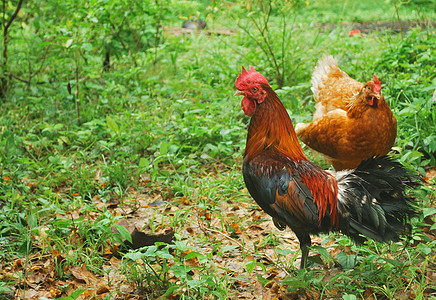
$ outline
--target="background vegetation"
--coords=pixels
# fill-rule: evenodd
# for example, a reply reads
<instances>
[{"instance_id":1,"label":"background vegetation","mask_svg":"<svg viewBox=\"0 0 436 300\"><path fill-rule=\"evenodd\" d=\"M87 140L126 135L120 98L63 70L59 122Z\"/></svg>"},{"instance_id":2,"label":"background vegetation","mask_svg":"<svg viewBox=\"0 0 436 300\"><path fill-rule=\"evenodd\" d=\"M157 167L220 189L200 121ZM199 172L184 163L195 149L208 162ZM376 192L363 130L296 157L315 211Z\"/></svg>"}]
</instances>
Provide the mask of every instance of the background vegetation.
<instances>
[{"instance_id":1,"label":"background vegetation","mask_svg":"<svg viewBox=\"0 0 436 300\"><path fill-rule=\"evenodd\" d=\"M435 298L435 216L436 114L434 92L436 88L436 37L433 22L436 18L434 1L327 1L321 0L221 1L45 0L35 1L1 0L0 79L0 298L69 297L64 299L112 298L173 299L283 297L305 299L384 299ZM412 193L419 197L422 214L413 220L412 241L387 245L370 242L359 248L344 236L324 236L316 240L312 252L312 270L297 271L298 246L292 233L278 233L246 192L240 173L248 119L240 108L240 100L233 97L235 80L242 66L254 65L273 84L294 122L310 121L313 104L310 88L310 75L317 61L324 53L335 54L345 72L364 83L376 73L382 84L384 94L398 120L398 136L392 154L404 164L426 176L429 184ZM129 240L132 223L140 230L159 235L172 228L175 233L173 242L129 251L119 245L123 239ZM182 22L192 18L206 20L206 30L180 31ZM362 33L350 36L348 32L359 27ZM312 158L327 168L318 158Z\"/></svg>"}]
</instances>

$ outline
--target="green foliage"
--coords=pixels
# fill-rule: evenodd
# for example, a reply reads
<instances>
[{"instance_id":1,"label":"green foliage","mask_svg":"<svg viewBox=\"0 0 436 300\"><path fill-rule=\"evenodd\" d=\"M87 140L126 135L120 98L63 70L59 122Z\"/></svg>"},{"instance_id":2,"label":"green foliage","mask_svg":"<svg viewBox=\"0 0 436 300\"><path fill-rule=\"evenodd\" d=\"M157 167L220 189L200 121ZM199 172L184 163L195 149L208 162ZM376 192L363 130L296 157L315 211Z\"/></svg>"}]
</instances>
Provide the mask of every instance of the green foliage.
<instances>
[{"instance_id":1,"label":"green foliage","mask_svg":"<svg viewBox=\"0 0 436 300\"><path fill-rule=\"evenodd\" d=\"M156 243L156 245L139 249L135 251L131 251L124 256L124 266L125 270L143 292L151 297L155 297L164 293L163 296L169 296L173 294L180 295L184 299L197 299L212 295L219 299L227 299L227 293L226 284L227 278L222 278L216 274L217 271L211 258L200 253L201 250L186 246L183 242L177 241L172 245L168 245ZM177 278L177 284L169 280L170 274Z\"/></svg>"},{"instance_id":2,"label":"green foliage","mask_svg":"<svg viewBox=\"0 0 436 300\"><path fill-rule=\"evenodd\" d=\"M0 248L0 265L7 266L17 259L27 259L33 255L50 256L52 250L69 256L56 261L56 277L65 280L69 279L68 267L86 265L89 270L102 275L106 251L132 238L127 229L120 225L119 211L137 210L140 205L137 198L161 196L169 212L149 214L145 227L153 232L170 225L176 232L176 242L169 245L160 244L128 252L123 257L122 271L126 279L151 297L176 295L183 299L230 298L239 292L239 284L255 280L269 287L268 272L273 268L286 270L283 282L278 281L287 292L316 291L322 297L350 299L362 298L368 286L378 298L394 298L413 289L423 299L430 288L424 269L434 272L434 263L426 257L434 257L435 242L427 233L436 229L433 223L435 199L434 183L414 192L422 201L419 208L424 214L413 220L412 246L404 248L402 244L381 245L373 242L357 247L348 239L334 235L335 244L313 246L309 262L315 269L297 271L294 265L299 256L278 233L267 232L257 241L251 241L229 224L240 223L242 233L253 224L261 224L265 219L251 219L256 212L254 203L247 204L250 216L224 212L223 205L234 207L248 201L240 170L248 120L240 110L240 100L233 97L235 79L242 66L253 65L268 78L296 123L312 119L313 102L309 76L322 53L330 53L338 57L344 70L363 83L376 72L383 85L383 92L398 119L398 135L393 155L406 165L423 173L436 165L436 113L433 96L436 85L436 40L433 28L415 28L401 36L380 31L349 37L350 26L341 21L392 21L396 19L393 3L376 1L194 1L126 0L60 1L25 1L8 30L7 61L4 56L5 40L0 42L0 176ZM435 16L426 0L398 4L399 18L426 20ZM211 31L227 28L233 30L222 35L202 31L175 36L170 30L190 17L203 18ZM240 266L249 273L246 278L235 278L232 270L218 266L216 257L228 260L244 259ZM14 277L0 280L0 295L10 290L9 285L20 286L28 274L21 272ZM19 1L3 1L6 7L1 29L13 14ZM190 223L201 227L201 235L190 236L186 232ZM234 244L225 244L213 237L214 229ZM278 259L273 262L264 259L267 249ZM83 290L79 289L64 299L78 299ZM315 22L329 22L328 28Z\"/></svg>"},{"instance_id":3,"label":"green foliage","mask_svg":"<svg viewBox=\"0 0 436 300\"><path fill-rule=\"evenodd\" d=\"M431 165L436 165L435 155L436 151L436 134L433 128L436 121L436 112L434 108L434 101L433 94L436 89L436 41L430 36L432 32L413 31L400 42L390 44L377 59L378 68L386 72L387 92L392 95L392 105L397 113L399 135L408 138L400 140L398 149L408 149L413 151L403 152L402 155L408 157L408 161L421 160L420 166Z\"/></svg>"}]
</instances>

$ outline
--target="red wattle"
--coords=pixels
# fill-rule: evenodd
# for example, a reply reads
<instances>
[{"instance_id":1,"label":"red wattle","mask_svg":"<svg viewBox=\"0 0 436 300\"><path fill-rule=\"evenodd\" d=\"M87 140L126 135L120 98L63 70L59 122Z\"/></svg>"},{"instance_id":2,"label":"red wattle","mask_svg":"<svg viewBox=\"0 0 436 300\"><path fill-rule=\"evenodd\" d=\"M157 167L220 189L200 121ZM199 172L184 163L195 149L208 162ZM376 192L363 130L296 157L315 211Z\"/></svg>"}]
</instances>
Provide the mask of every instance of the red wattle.
<instances>
[{"instance_id":1,"label":"red wattle","mask_svg":"<svg viewBox=\"0 0 436 300\"><path fill-rule=\"evenodd\" d=\"M241 106L245 114L250 117L253 115L256 107L256 103L254 101L250 101L247 97L244 97L241 103Z\"/></svg>"}]
</instances>

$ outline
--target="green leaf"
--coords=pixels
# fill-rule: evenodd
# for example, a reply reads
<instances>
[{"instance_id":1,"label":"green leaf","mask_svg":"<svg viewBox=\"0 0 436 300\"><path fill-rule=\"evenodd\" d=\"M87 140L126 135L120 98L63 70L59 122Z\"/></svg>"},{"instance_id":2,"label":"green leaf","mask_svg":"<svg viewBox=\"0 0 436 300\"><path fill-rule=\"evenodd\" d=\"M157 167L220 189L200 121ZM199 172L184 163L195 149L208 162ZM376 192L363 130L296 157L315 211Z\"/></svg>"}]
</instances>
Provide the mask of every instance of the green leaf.
<instances>
[{"instance_id":1,"label":"green leaf","mask_svg":"<svg viewBox=\"0 0 436 300\"><path fill-rule=\"evenodd\" d=\"M308 287L307 286L311 283L304 280L295 279L295 277L292 277L288 276L283 280L282 284L285 285L287 285L295 289Z\"/></svg>"},{"instance_id":2,"label":"green leaf","mask_svg":"<svg viewBox=\"0 0 436 300\"><path fill-rule=\"evenodd\" d=\"M85 43L80 47L86 51L91 51L93 47L92 48L92 44L88 43Z\"/></svg>"},{"instance_id":3,"label":"green leaf","mask_svg":"<svg viewBox=\"0 0 436 300\"><path fill-rule=\"evenodd\" d=\"M293 252L292 250L288 249L281 249L277 248L276 250L277 254L285 256L288 254Z\"/></svg>"},{"instance_id":4,"label":"green leaf","mask_svg":"<svg viewBox=\"0 0 436 300\"><path fill-rule=\"evenodd\" d=\"M427 245L423 243L420 243L419 245L418 243L418 247L419 251L425 255L429 255L431 253L432 249Z\"/></svg>"},{"instance_id":5,"label":"green leaf","mask_svg":"<svg viewBox=\"0 0 436 300\"><path fill-rule=\"evenodd\" d=\"M342 297L342 299L347 300L355 300L358 298L354 295L350 294L344 294Z\"/></svg>"},{"instance_id":6,"label":"green leaf","mask_svg":"<svg viewBox=\"0 0 436 300\"><path fill-rule=\"evenodd\" d=\"M76 290L70 294L71 295L65 297L57 298L59 300L74 300L78 299L83 292L87 290L84 289L80 289Z\"/></svg>"},{"instance_id":7,"label":"green leaf","mask_svg":"<svg viewBox=\"0 0 436 300\"><path fill-rule=\"evenodd\" d=\"M144 168L148 166L149 166L150 163L148 159L141 157L139 161L139 166L140 168Z\"/></svg>"},{"instance_id":8,"label":"green leaf","mask_svg":"<svg viewBox=\"0 0 436 300\"><path fill-rule=\"evenodd\" d=\"M187 273L191 271L191 267L189 266L183 265L179 265L173 264L170 269L173 271L175 276L181 278L186 278L187 274Z\"/></svg>"},{"instance_id":9,"label":"green leaf","mask_svg":"<svg viewBox=\"0 0 436 300\"><path fill-rule=\"evenodd\" d=\"M73 42L73 39L69 39L66 43L65 47L68 48L70 47Z\"/></svg>"},{"instance_id":10,"label":"green leaf","mask_svg":"<svg viewBox=\"0 0 436 300\"><path fill-rule=\"evenodd\" d=\"M321 256L322 257L327 260L332 258L331 257L331 256L325 248L321 246L313 246L314 250L315 248Z\"/></svg>"},{"instance_id":11,"label":"green leaf","mask_svg":"<svg viewBox=\"0 0 436 300\"><path fill-rule=\"evenodd\" d=\"M256 261L254 260L252 260L248 262L245 266L246 269L249 274L251 274L251 273L254 269L256 265Z\"/></svg>"},{"instance_id":12,"label":"green leaf","mask_svg":"<svg viewBox=\"0 0 436 300\"><path fill-rule=\"evenodd\" d=\"M179 287L176 285L172 285L174 286L169 287L164 295L164 296L168 296L178 289Z\"/></svg>"},{"instance_id":13,"label":"green leaf","mask_svg":"<svg viewBox=\"0 0 436 300\"><path fill-rule=\"evenodd\" d=\"M238 248L238 246L234 245L225 245L227 246L223 246L218 250L222 253L229 251L230 251L234 250Z\"/></svg>"},{"instance_id":14,"label":"green leaf","mask_svg":"<svg viewBox=\"0 0 436 300\"><path fill-rule=\"evenodd\" d=\"M353 269L356 264L356 255L347 255L347 254L343 252L339 252L336 257L338 260L343 269Z\"/></svg>"},{"instance_id":15,"label":"green leaf","mask_svg":"<svg viewBox=\"0 0 436 300\"><path fill-rule=\"evenodd\" d=\"M114 133L118 134L119 132L119 128L116 122L108 115L106 117L106 121L108 128L114 132Z\"/></svg>"},{"instance_id":16,"label":"green leaf","mask_svg":"<svg viewBox=\"0 0 436 300\"><path fill-rule=\"evenodd\" d=\"M205 256L204 255L197 252L193 252L195 251L188 253L185 257L184 256L185 260L187 260L197 257L199 260L200 261L205 259Z\"/></svg>"},{"instance_id":17,"label":"green leaf","mask_svg":"<svg viewBox=\"0 0 436 300\"><path fill-rule=\"evenodd\" d=\"M423 208L423 214L424 218L428 216L431 216L436 214L436 208L434 207L426 207L428 208Z\"/></svg>"},{"instance_id":18,"label":"green leaf","mask_svg":"<svg viewBox=\"0 0 436 300\"><path fill-rule=\"evenodd\" d=\"M116 223L115 227L118 231L122 237L123 238L131 243L132 243L132 238L129 232L124 226L117 224Z\"/></svg>"},{"instance_id":19,"label":"green leaf","mask_svg":"<svg viewBox=\"0 0 436 300\"><path fill-rule=\"evenodd\" d=\"M124 255L124 257L129 259L133 261L135 261L139 259L142 259L143 255L144 254L138 251L134 251L136 252L130 252Z\"/></svg>"},{"instance_id":20,"label":"green leaf","mask_svg":"<svg viewBox=\"0 0 436 300\"><path fill-rule=\"evenodd\" d=\"M160 149L160 154L162 155L166 155L168 153L169 145L167 142L163 141L161 144Z\"/></svg>"}]
</instances>

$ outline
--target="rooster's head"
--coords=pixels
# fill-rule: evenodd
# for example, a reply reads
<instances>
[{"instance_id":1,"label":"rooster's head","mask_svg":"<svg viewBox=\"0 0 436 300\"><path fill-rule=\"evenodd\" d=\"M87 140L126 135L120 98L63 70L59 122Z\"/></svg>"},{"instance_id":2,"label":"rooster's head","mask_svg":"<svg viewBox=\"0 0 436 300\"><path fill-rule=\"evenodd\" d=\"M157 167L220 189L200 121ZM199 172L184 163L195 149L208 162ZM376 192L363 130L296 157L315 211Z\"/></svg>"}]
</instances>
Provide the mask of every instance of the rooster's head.
<instances>
[{"instance_id":1,"label":"rooster's head","mask_svg":"<svg viewBox=\"0 0 436 300\"><path fill-rule=\"evenodd\" d=\"M264 101L267 95L267 93L264 88L265 85L269 86L268 82L265 77L256 71L251 65L248 72L243 66L241 72L235 82L235 86L238 90L234 95L245 95L241 103L242 108L247 116L252 116L256 108L256 106Z\"/></svg>"}]
</instances>

